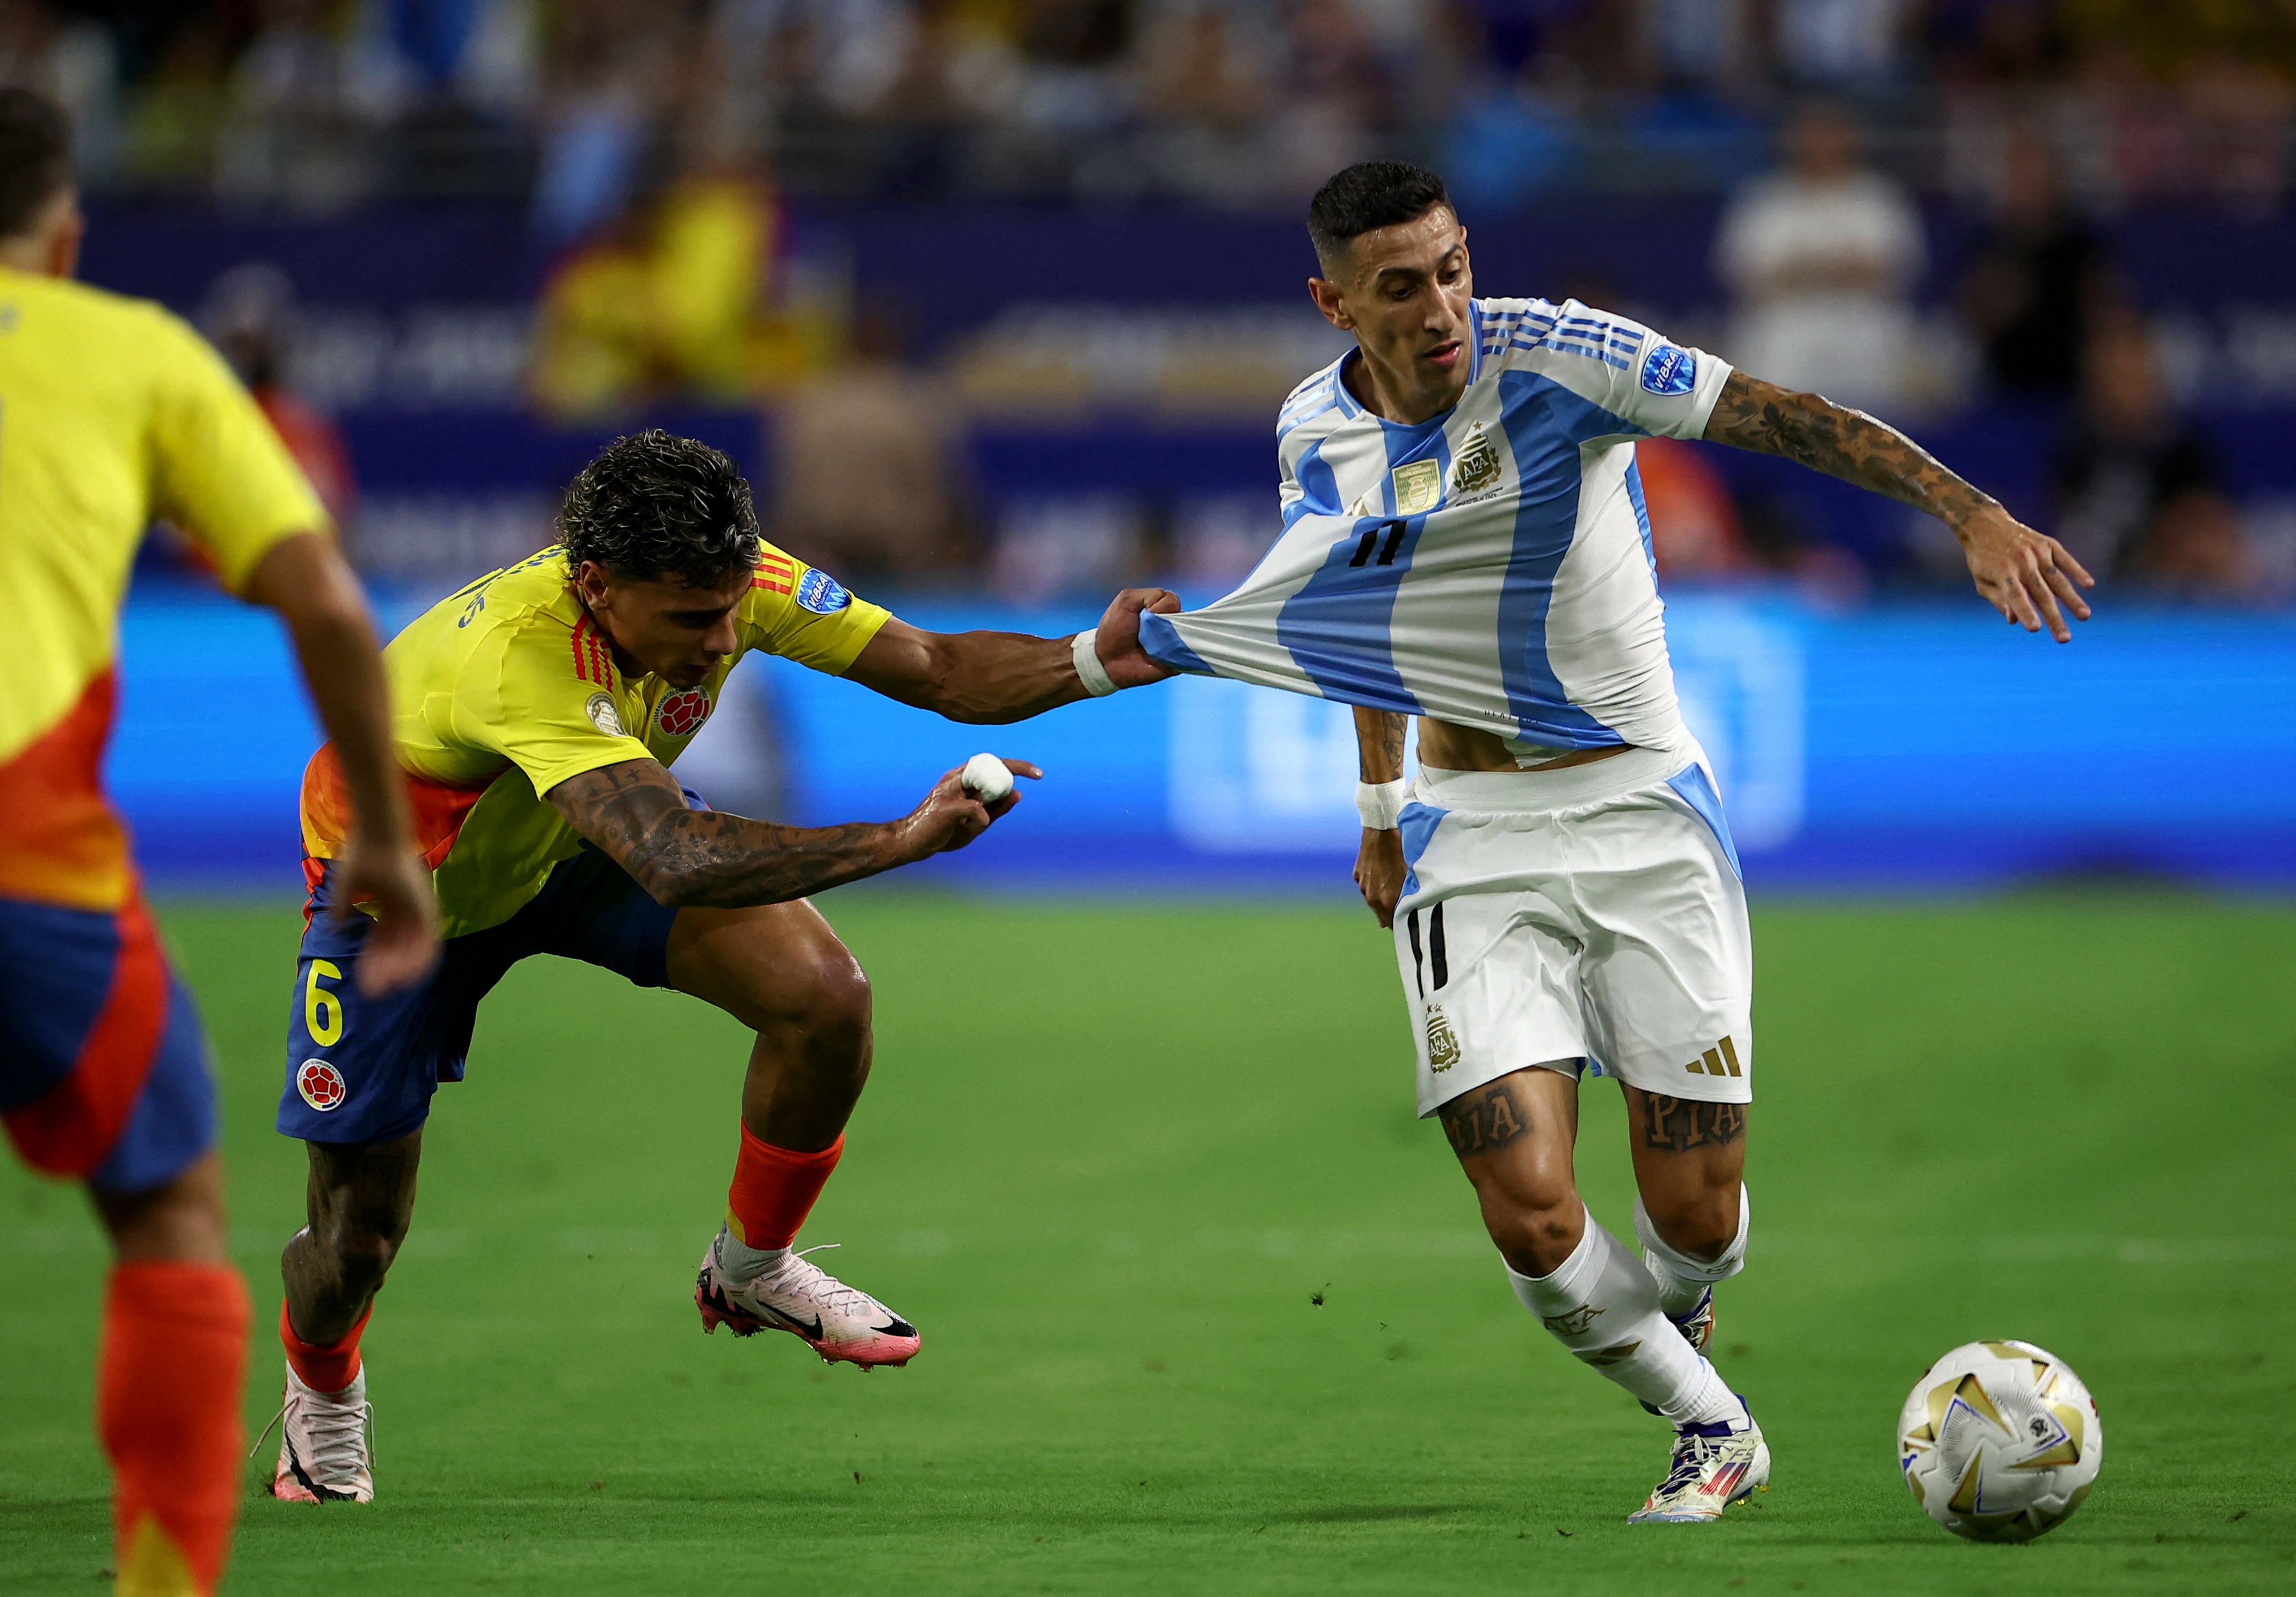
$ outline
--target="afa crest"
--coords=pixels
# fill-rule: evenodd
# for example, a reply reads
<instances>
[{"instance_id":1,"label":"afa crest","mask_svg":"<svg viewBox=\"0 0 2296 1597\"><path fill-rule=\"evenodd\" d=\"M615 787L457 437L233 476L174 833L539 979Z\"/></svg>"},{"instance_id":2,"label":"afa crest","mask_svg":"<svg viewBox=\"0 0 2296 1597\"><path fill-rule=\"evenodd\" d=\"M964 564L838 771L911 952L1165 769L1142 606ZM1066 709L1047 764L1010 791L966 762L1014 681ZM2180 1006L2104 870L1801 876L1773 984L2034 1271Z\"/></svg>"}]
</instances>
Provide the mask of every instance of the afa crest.
<instances>
[{"instance_id":1,"label":"afa crest","mask_svg":"<svg viewBox=\"0 0 2296 1597\"><path fill-rule=\"evenodd\" d=\"M1458 495L1473 494L1491 486L1500 479L1503 468L1496 447L1478 422L1472 429L1455 460L1451 481L1452 493Z\"/></svg>"},{"instance_id":2,"label":"afa crest","mask_svg":"<svg viewBox=\"0 0 2296 1597\"><path fill-rule=\"evenodd\" d=\"M1603 1306L1586 1306L1560 1315L1542 1317L1542 1323L1546 1330L1559 1336L1569 1337L1582 1336L1591 1330L1594 1320L1607 1311Z\"/></svg>"},{"instance_id":3,"label":"afa crest","mask_svg":"<svg viewBox=\"0 0 2296 1597\"><path fill-rule=\"evenodd\" d=\"M1455 1066L1461 1059L1461 1047L1454 1029L1439 1006L1431 1004L1427 1011L1426 1028L1429 1064L1431 1072L1440 1073Z\"/></svg>"},{"instance_id":4,"label":"afa crest","mask_svg":"<svg viewBox=\"0 0 2296 1597\"><path fill-rule=\"evenodd\" d=\"M656 712L656 724L664 733L671 737L685 738L698 731L712 712L713 703L706 692L698 687L666 696Z\"/></svg>"}]
</instances>

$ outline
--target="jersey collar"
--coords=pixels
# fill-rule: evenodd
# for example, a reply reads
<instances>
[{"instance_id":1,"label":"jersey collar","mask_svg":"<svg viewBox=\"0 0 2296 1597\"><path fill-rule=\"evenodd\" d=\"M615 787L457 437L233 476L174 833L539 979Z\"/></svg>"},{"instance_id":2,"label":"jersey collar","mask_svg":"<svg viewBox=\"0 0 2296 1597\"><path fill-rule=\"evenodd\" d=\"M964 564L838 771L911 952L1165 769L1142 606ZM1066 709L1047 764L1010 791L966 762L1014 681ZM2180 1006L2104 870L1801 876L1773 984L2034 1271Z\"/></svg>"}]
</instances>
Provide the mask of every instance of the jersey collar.
<instances>
[{"instance_id":1,"label":"jersey collar","mask_svg":"<svg viewBox=\"0 0 2296 1597\"><path fill-rule=\"evenodd\" d=\"M1362 351L1358 346L1343 354L1333 371L1332 381L1336 402L1343 416L1351 421L1374 414L1351 395L1347 378L1349 366L1361 359ZM1471 389L1481 375L1484 362L1482 315L1480 300L1470 299L1470 329L1465 341L1471 362L1466 389ZM1431 425L1439 427L1456 413L1457 400L1453 405L1419 424L1402 424L1374 416L1382 428L1422 433ZM1463 389L1460 398L1464 401L1466 389Z\"/></svg>"}]
</instances>

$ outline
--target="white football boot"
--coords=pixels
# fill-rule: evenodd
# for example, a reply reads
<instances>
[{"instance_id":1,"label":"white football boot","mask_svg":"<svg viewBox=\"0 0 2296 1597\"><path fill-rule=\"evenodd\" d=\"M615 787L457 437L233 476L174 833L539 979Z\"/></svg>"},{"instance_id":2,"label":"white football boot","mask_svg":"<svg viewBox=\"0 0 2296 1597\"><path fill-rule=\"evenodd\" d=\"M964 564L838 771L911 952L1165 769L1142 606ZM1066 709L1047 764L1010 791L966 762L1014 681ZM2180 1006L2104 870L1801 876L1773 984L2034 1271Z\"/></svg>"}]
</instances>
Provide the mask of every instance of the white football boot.
<instances>
[{"instance_id":1,"label":"white football boot","mask_svg":"<svg viewBox=\"0 0 2296 1597\"><path fill-rule=\"evenodd\" d=\"M796 1252L751 1282L737 1283L722 1271L717 1241L713 1241L698 1274L695 1301L707 1333L725 1323L743 1338L762 1330L782 1330L800 1337L828 1363L850 1362L865 1369L904 1365L919 1351L922 1338L914 1327L866 1293L842 1283Z\"/></svg>"},{"instance_id":2,"label":"white football boot","mask_svg":"<svg viewBox=\"0 0 2296 1597\"><path fill-rule=\"evenodd\" d=\"M1669 1471L1641 1509L1628 1517L1628 1523L1703 1522L1719 1519L1726 1507L1767 1486L1772 1462L1761 1432L1749 1413L1743 1429L1734 1429L1727 1422L1678 1428Z\"/></svg>"},{"instance_id":3,"label":"white football boot","mask_svg":"<svg viewBox=\"0 0 2296 1597\"><path fill-rule=\"evenodd\" d=\"M338 1502L370 1503L373 1500L372 1416L364 1369L348 1388L338 1393L323 1393L307 1386L289 1367L281 1412L273 1422L281 1426L282 1444L269 1495L283 1501L315 1503Z\"/></svg>"}]
</instances>

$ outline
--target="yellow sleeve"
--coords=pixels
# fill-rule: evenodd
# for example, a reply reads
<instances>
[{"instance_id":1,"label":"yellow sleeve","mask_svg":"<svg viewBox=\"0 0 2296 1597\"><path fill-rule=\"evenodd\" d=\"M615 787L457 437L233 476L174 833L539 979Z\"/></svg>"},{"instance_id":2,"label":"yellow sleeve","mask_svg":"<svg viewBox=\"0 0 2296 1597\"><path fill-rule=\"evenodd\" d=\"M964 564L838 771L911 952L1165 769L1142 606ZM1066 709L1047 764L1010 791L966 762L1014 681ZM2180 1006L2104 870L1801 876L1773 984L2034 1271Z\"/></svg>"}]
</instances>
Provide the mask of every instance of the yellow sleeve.
<instances>
[{"instance_id":1,"label":"yellow sleeve","mask_svg":"<svg viewBox=\"0 0 2296 1597\"><path fill-rule=\"evenodd\" d=\"M891 617L888 610L856 597L833 577L766 544L753 574L750 593L740 609L740 621L748 647L776 654L829 675L841 676Z\"/></svg>"},{"instance_id":2,"label":"yellow sleeve","mask_svg":"<svg viewBox=\"0 0 2296 1597\"><path fill-rule=\"evenodd\" d=\"M538 797L576 774L632 760L655 758L645 744L627 731L625 717L634 712L604 644L586 616L572 631L548 616L536 616L521 626L504 628L504 650L496 672L466 671L456 680L454 728L457 736L493 749L523 770Z\"/></svg>"},{"instance_id":3,"label":"yellow sleeve","mask_svg":"<svg viewBox=\"0 0 2296 1597\"><path fill-rule=\"evenodd\" d=\"M152 422L156 506L214 555L226 586L236 593L265 554L289 535L332 530L329 516L261 411L214 349L176 316L155 312L157 382Z\"/></svg>"}]
</instances>

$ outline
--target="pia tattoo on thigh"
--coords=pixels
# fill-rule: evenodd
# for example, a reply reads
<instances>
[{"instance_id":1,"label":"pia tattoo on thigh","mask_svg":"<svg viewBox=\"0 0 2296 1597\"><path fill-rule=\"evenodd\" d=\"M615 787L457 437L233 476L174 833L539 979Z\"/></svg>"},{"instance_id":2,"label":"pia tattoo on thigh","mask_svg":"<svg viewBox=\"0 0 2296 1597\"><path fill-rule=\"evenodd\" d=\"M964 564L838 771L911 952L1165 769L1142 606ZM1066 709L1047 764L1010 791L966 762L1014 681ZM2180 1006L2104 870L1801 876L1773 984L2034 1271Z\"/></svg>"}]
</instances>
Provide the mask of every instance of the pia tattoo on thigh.
<instances>
[{"instance_id":1,"label":"pia tattoo on thigh","mask_svg":"<svg viewBox=\"0 0 2296 1597\"><path fill-rule=\"evenodd\" d=\"M1503 1149L1528 1135L1532 1127L1529 1108L1514 1097L1508 1084L1504 1078L1443 1105L1438 1115L1456 1155L1463 1159Z\"/></svg>"},{"instance_id":2,"label":"pia tattoo on thigh","mask_svg":"<svg viewBox=\"0 0 2296 1597\"><path fill-rule=\"evenodd\" d=\"M1703 1102L1645 1093L1641 1095L1644 1145L1683 1153L1700 1147L1726 1145L1740 1141L1744 1135L1749 1110L1742 1104Z\"/></svg>"}]
</instances>

